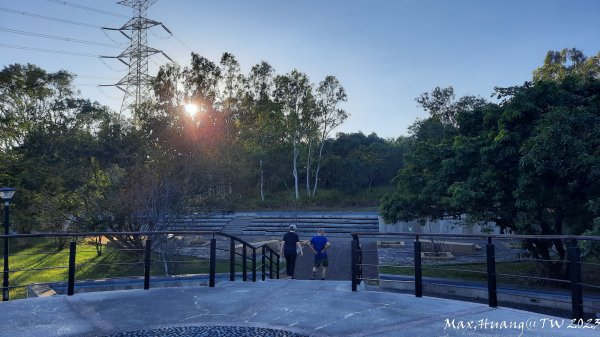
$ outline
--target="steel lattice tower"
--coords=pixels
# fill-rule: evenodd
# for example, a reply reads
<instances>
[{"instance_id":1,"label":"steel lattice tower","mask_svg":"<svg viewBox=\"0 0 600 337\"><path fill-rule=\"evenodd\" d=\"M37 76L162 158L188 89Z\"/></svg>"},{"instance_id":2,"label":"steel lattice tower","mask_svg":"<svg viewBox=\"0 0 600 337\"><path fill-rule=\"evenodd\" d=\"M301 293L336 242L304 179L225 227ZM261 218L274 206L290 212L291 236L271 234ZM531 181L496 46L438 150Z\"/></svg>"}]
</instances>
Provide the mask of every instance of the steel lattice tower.
<instances>
[{"instance_id":1,"label":"steel lattice tower","mask_svg":"<svg viewBox=\"0 0 600 337\"><path fill-rule=\"evenodd\" d=\"M158 0L123 0L116 3L132 8L134 12L134 16L120 28L108 28L104 27L103 29L118 31L130 40L130 44L119 56L102 56L105 58L115 58L128 66L128 73L120 80L116 83L107 86L115 86L124 92L124 96L120 111L122 112L129 109L133 112L133 108L139 105L150 93L150 85L152 78L148 73L148 60L150 56L157 54L163 54L167 59L171 60L163 51L147 46L147 32L149 28L160 25L170 34L172 33L160 22L152 20L147 18L147 11L150 6L154 4Z\"/></svg>"}]
</instances>

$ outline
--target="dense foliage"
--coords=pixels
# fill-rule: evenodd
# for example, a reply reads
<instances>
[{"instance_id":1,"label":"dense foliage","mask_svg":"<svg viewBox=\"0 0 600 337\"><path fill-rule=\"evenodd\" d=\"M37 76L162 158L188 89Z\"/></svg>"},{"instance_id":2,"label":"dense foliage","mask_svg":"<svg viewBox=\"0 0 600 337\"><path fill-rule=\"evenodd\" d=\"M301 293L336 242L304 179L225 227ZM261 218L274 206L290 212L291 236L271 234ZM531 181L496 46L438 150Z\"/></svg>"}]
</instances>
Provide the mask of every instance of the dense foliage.
<instances>
[{"instance_id":1,"label":"dense foliage","mask_svg":"<svg viewBox=\"0 0 600 337\"><path fill-rule=\"evenodd\" d=\"M285 194L292 196L287 203L279 206L298 207L333 190L348 196L377 187L389 186L392 178L402 164L402 141L384 140L375 135L343 134L333 138L333 132L348 116L341 106L348 97L336 77L328 76L318 84L313 84L305 73L295 70L279 76L266 61L256 65L245 76L233 55L225 53L218 64L194 53L188 67L170 64L161 68L154 83L154 98L134 108L132 118L125 118L96 103L78 97L72 82L73 76L66 72L49 73L33 65L10 65L0 71L0 185L15 187L18 191L13 202L13 223L19 231L135 230L154 229L168 224L173 215L194 211L229 211L248 205L258 207ZM138 249L142 243L135 238L120 238L119 244ZM185 104L196 104L197 113L186 113Z\"/></svg>"},{"instance_id":2,"label":"dense foliage","mask_svg":"<svg viewBox=\"0 0 600 337\"><path fill-rule=\"evenodd\" d=\"M581 234L587 230L591 234L600 215L600 55L587 58L579 50L567 49L560 52L549 52L542 66L534 71L533 81L509 88L497 88L494 95L498 101L492 102L469 96L455 100L452 88L437 88L417 99L418 103L431 114L429 118L418 121L413 125L405 165L394 179L397 188L394 194L386 197L381 206L382 214L387 221L438 219L447 216L467 216L468 220L476 222L494 222L503 229L522 234ZM523 246L536 259L551 260L551 251L555 251L561 261L545 265L547 273L559 273L565 257L564 243L560 241L527 240Z\"/></svg>"},{"instance_id":3,"label":"dense foliage","mask_svg":"<svg viewBox=\"0 0 600 337\"><path fill-rule=\"evenodd\" d=\"M258 208L283 194L290 195L288 207L297 207L334 191L350 198L389 184L393 176L396 190L382 201L381 212L386 221L439 219L448 216L465 217L472 222L491 222L519 234L598 234L600 210L600 55L588 58L575 48L558 52L549 52L542 66L534 71L532 81L510 88L496 88L493 101L471 96L455 99L453 88L437 88L416 100L431 116L413 123L410 137L387 141L375 135L332 133L349 116L342 107L348 96L338 79L329 75L316 85L298 69L279 75L266 61L253 66L248 74L243 74L234 56L225 52L218 64L194 53L189 67L170 64L161 68L154 83L154 98L134 108L131 120L114 113L105 107L78 97L69 72L49 73L33 65L10 65L0 71L0 185L18 188L13 205L18 230L128 230L153 229L168 223L173 214L209 210L231 210L248 205ZM547 262L546 272L559 273L565 256L564 241L527 240L523 245L533 257L550 261L554 250L559 262ZM136 238L121 238L119 244L141 247ZM198 113L186 113L185 104L197 105ZM585 253L596 254L598 247L588 246Z\"/></svg>"}]
</instances>

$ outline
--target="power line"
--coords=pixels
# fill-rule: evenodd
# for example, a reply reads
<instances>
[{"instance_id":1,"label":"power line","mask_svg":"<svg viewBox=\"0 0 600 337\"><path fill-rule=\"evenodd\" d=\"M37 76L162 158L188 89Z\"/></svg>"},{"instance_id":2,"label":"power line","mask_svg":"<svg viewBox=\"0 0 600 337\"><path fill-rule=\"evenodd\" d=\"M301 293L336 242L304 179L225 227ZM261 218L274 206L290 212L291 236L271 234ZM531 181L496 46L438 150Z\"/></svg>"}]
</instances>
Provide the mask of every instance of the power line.
<instances>
[{"instance_id":1,"label":"power line","mask_svg":"<svg viewBox=\"0 0 600 337\"><path fill-rule=\"evenodd\" d=\"M12 45L4 44L0 44L0 47L3 48L26 50L42 52L58 54L67 55L77 56L88 57L100 58L102 56L98 55L90 54L74 52L57 50L46 49L29 47Z\"/></svg>"},{"instance_id":2,"label":"power line","mask_svg":"<svg viewBox=\"0 0 600 337\"><path fill-rule=\"evenodd\" d=\"M72 85L76 87L97 87L100 86L96 83L73 83Z\"/></svg>"},{"instance_id":3,"label":"power line","mask_svg":"<svg viewBox=\"0 0 600 337\"><path fill-rule=\"evenodd\" d=\"M153 31L151 30L149 30L151 34L155 37L159 39L164 40L171 38L171 37L170 33L168 36L160 36Z\"/></svg>"},{"instance_id":4,"label":"power line","mask_svg":"<svg viewBox=\"0 0 600 337\"><path fill-rule=\"evenodd\" d=\"M44 38L65 41L75 43L79 43L93 45L108 47L115 48L121 48L122 46L117 45L92 41L82 40L50 35L23 31L6 28L0 27L0 31L16 34L31 36L40 37Z\"/></svg>"},{"instance_id":5,"label":"power line","mask_svg":"<svg viewBox=\"0 0 600 337\"><path fill-rule=\"evenodd\" d=\"M114 72L118 72L120 73L127 70L122 69L118 69L110 65L106 62L104 58L100 57L100 61L104 64L106 68Z\"/></svg>"},{"instance_id":6,"label":"power line","mask_svg":"<svg viewBox=\"0 0 600 337\"><path fill-rule=\"evenodd\" d=\"M171 33L171 36L183 46L189 50L191 52L193 52L193 50L186 44L176 36L175 35Z\"/></svg>"},{"instance_id":7,"label":"power line","mask_svg":"<svg viewBox=\"0 0 600 337\"><path fill-rule=\"evenodd\" d=\"M112 12L102 10L90 7L72 3L66 1L50 0L46 0L49 2L55 3L67 6L73 7L90 11L103 14L110 15L123 18L128 18L128 16Z\"/></svg>"},{"instance_id":8,"label":"power line","mask_svg":"<svg viewBox=\"0 0 600 337\"><path fill-rule=\"evenodd\" d=\"M101 30L106 37L110 40L116 44L122 44L122 43L114 39L110 36L108 34L105 29L101 29Z\"/></svg>"},{"instance_id":9,"label":"power line","mask_svg":"<svg viewBox=\"0 0 600 337\"><path fill-rule=\"evenodd\" d=\"M151 30L149 30L151 34L157 38L164 40L171 38L173 38L180 44L191 52L193 52L193 50L173 33L169 30L167 30L167 31L169 35L164 37L162 36L160 36L153 31Z\"/></svg>"},{"instance_id":10,"label":"power line","mask_svg":"<svg viewBox=\"0 0 600 337\"><path fill-rule=\"evenodd\" d=\"M122 97L120 97L112 96L105 92L105 91L102 86L99 86L97 87L102 94L109 99L117 101L122 101Z\"/></svg>"},{"instance_id":11,"label":"power line","mask_svg":"<svg viewBox=\"0 0 600 337\"><path fill-rule=\"evenodd\" d=\"M40 15L33 13L21 11L14 10L6 8L0 7L0 11L8 12L10 13L33 17L40 19L48 20L58 22L81 26L85 27L101 29L103 27L99 26L90 24L82 22L74 21L51 17Z\"/></svg>"},{"instance_id":12,"label":"power line","mask_svg":"<svg viewBox=\"0 0 600 337\"><path fill-rule=\"evenodd\" d=\"M73 77L87 79L105 79L109 80L116 79L120 79L117 77L102 76L90 75L85 75L73 74Z\"/></svg>"}]
</instances>

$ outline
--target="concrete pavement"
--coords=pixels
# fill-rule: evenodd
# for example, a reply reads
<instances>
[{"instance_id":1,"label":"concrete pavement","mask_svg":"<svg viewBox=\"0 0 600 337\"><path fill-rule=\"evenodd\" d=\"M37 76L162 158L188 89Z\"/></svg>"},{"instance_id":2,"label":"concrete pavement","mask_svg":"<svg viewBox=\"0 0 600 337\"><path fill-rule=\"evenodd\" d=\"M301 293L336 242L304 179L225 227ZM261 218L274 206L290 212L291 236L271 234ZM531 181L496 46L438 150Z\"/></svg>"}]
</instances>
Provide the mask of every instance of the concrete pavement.
<instances>
[{"instance_id":1,"label":"concrete pavement","mask_svg":"<svg viewBox=\"0 0 600 337\"><path fill-rule=\"evenodd\" d=\"M329 265L326 280L351 280L351 237L343 238L334 237L328 239L332 246L327 250ZM312 270L314 263L314 255L308 246L303 247L304 256L298 256L296 266L295 277L300 280L309 280L312 276ZM361 243L362 249L366 251L363 254L363 264L378 265L378 257L376 249L376 241L371 240ZM378 269L370 266L363 266L363 274L370 278L378 278ZM321 279L321 269L318 270L317 277ZM281 278L285 278L285 269L281 274ZM305 241L305 238L300 239Z\"/></svg>"},{"instance_id":2,"label":"concrete pavement","mask_svg":"<svg viewBox=\"0 0 600 337\"><path fill-rule=\"evenodd\" d=\"M178 328L181 333L177 336L200 336L184 333L184 327L230 326L253 328L285 330L290 333L283 335L320 336L511 336L517 337L544 336L600 336L600 326L590 325L586 327L569 326L570 320L506 308L490 308L486 305L435 298L417 298L412 295L367 291L351 292L349 281L294 281L273 280L264 282L221 282L214 288L202 287L164 288L90 293L21 300L0 303L3 321L0 336L20 337L47 336L144 336L144 330Z\"/></svg>"}]
</instances>

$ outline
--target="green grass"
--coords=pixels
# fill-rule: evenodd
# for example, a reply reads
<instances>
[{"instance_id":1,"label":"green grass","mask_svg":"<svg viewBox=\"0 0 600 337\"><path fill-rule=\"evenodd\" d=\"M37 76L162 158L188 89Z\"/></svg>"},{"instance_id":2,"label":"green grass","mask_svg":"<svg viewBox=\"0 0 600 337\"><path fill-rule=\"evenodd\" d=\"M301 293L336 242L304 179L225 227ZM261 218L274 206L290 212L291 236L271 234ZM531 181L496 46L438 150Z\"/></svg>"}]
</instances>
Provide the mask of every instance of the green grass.
<instances>
[{"instance_id":1,"label":"green grass","mask_svg":"<svg viewBox=\"0 0 600 337\"><path fill-rule=\"evenodd\" d=\"M10 290L10 298L13 299L26 297L26 286L37 283L58 282L65 282L68 278L68 271L69 249L56 250L56 244L50 239L36 239L20 245L11 245L11 254L9 258L10 268L10 286L18 286ZM83 280L140 276L144 276L144 265L135 252L124 252L104 246L100 257L96 252L94 246L82 241L77 243L76 266L75 280ZM172 275L209 273L209 264L207 260L188 256L173 256L170 261L182 261L172 264ZM165 276L163 265L158 254L152 253L151 276ZM216 269L218 273L229 271L229 263L217 261Z\"/></svg>"},{"instance_id":2,"label":"green grass","mask_svg":"<svg viewBox=\"0 0 600 337\"><path fill-rule=\"evenodd\" d=\"M484 263L468 263L465 264L423 265L422 273L423 277L441 278L466 281L487 282L487 265ZM530 287L550 289L559 289L567 287L569 283L559 282L545 281L532 278L526 278L509 276L497 275L497 280L498 284L526 287ZM524 276L539 276L538 266L535 261L514 261L512 262L500 262L496 263L496 273L500 274ZM596 285L600 284L600 270L597 266L587 265L582 265L582 281L586 284ZM379 273L409 276L414 276L414 267L410 266L380 266ZM585 292L591 292L598 293L599 289L588 288ZM598 263L598 261L587 261L591 263Z\"/></svg>"},{"instance_id":3,"label":"green grass","mask_svg":"<svg viewBox=\"0 0 600 337\"><path fill-rule=\"evenodd\" d=\"M469 264L454 264L430 266L423 265L422 273L423 277L444 278L473 281L486 281L487 277L485 273L487 271L487 267L485 263L473 263ZM532 271L530 266L525 263L496 263L496 273L507 273L528 275ZM387 266L381 266L380 273L400 275L414 275L414 267L410 266L405 267ZM429 269L429 267L434 268L436 269Z\"/></svg>"}]
</instances>

